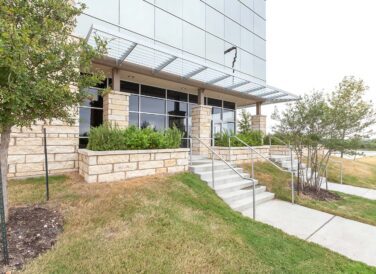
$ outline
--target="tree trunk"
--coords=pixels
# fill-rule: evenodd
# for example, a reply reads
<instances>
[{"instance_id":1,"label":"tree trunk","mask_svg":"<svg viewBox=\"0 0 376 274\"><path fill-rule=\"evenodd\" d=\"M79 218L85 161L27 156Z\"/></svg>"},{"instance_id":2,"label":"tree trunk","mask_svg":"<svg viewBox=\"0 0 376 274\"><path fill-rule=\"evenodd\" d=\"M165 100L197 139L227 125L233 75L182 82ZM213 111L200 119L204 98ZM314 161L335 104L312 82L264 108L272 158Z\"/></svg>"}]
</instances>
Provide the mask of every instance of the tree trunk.
<instances>
[{"instance_id":1,"label":"tree trunk","mask_svg":"<svg viewBox=\"0 0 376 274\"><path fill-rule=\"evenodd\" d=\"M10 127L5 129L1 132L0 154L0 162L2 178L3 199L4 203L5 220L8 221L8 200L7 185L8 163L8 150L10 142L11 129Z\"/></svg>"}]
</instances>

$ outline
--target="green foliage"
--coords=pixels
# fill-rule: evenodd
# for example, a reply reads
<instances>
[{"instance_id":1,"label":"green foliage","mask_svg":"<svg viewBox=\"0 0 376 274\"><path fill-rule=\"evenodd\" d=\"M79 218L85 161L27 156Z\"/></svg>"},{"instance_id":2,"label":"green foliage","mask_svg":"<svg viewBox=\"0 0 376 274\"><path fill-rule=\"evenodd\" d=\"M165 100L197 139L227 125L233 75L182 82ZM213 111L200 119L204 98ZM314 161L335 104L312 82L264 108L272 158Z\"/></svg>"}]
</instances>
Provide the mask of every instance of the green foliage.
<instances>
[{"instance_id":1,"label":"green foliage","mask_svg":"<svg viewBox=\"0 0 376 274\"><path fill-rule=\"evenodd\" d=\"M96 151L106 151L127 150L150 149L156 149L179 148L181 144L182 134L176 127L159 132L149 127L141 129L134 126L132 126L126 129L120 129L107 124L91 129L89 137L88 149Z\"/></svg>"},{"instance_id":2,"label":"green foliage","mask_svg":"<svg viewBox=\"0 0 376 274\"><path fill-rule=\"evenodd\" d=\"M250 132L252 131L251 120L251 116L249 112L248 112L244 109L242 109L241 115L241 119L239 120L239 124L240 132L243 133Z\"/></svg>"},{"instance_id":3,"label":"green foliage","mask_svg":"<svg viewBox=\"0 0 376 274\"><path fill-rule=\"evenodd\" d=\"M86 96L84 89L97 84L103 79L103 73L91 70L91 59L99 57L105 52L106 43L97 39L98 48L90 47L85 40L71 37L76 23L76 17L81 14L85 7L80 4L72 5L70 1L52 0L38 1L10 0L0 0L0 129L0 133L13 126L29 126L36 120L48 120L56 118L68 122L73 122L71 108L80 103ZM78 92L71 92L70 86L74 83L78 87Z\"/></svg>"},{"instance_id":4,"label":"green foliage","mask_svg":"<svg viewBox=\"0 0 376 274\"><path fill-rule=\"evenodd\" d=\"M246 131L248 132L241 133L234 135L237 137L248 145L251 146L260 146L264 144L264 140L263 133L260 131ZM220 133L216 134L215 139L215 144L216 146L227 147L229 146L229 138L230 136L234 136L233 132L227 133L229 132L222 132L224 133ZM241 142L235 138L231 138L231 147L244 147L245 145Z\"/></svg>"}]
</instances>

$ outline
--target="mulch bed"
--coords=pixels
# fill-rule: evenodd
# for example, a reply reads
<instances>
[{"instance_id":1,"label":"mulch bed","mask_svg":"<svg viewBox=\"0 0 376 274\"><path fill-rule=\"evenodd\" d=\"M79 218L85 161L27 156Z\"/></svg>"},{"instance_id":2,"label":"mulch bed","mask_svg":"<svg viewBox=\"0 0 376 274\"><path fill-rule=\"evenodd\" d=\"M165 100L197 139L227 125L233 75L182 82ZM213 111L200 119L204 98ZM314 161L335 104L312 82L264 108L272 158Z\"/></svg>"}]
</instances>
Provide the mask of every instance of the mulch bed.
<instances>
[{"instance_id":1,"label":"mulch bed","mask_svg":"<svg viewBox=\"0 0 376 274\"><path fill-rule=\"evenodd\" d=\"M318 192L315 187L305 187L303 191L303 194L313 199L323 201L327 201L340 200L341 198L338 194L322 189Z\"/></svg>"},{"instance_id":2,"label":"mulch bed","mask_svg":"<svg viewBox=\"0 0 376 274\"><path fill-rule=\"evenodd\" d=\"M20 269L27 261L36 257L40 254L50 249L56 242L58 234L63 230L63 216L57 211L42 207L37 205L35 206L11 208L9 212L9 220L7 224L8 245L10 264L6 268L7 269ZM5 267L2 263L0 270L6 271ZM2 249L0 250L1 261L3 259Z\"/></svg>"}]
</instances>

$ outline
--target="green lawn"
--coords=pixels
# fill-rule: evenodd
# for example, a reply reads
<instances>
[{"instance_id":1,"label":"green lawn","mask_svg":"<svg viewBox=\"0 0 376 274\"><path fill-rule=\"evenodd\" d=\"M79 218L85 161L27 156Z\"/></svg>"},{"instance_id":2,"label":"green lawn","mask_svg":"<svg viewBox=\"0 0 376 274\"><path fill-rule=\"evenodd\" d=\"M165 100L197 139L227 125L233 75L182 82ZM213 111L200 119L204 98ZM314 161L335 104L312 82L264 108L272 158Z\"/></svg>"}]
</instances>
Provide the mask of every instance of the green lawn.
<instances>
[{"instance_id":1,"label":"green lawn","mask_svg":"<svg viewBox=\"0 0 376 274\"><path fill-rule=\"evenodd\" d=\"M54 178L51 187L51 200L46 206L60 209L65 218L64 231L53 249L28 264L24 270L25 273L166 273L330 273L375 273L376 269L351 260L318 246L287 235L269 226L255 222L233 211L217 197L215 193L194 175L186 173L167 177L153 177L132 180L125 183L107 184L84 184L75 174L68 178L60 177ZM14 206L44 201L44 189L43 180L14 181L9 184L10 203Z\"/></svg>"},{"instance_id":2,"label":"green lawn","mask_svg":"<svg viewBox=\"0 0 376 274\"><path fill-rule=\"evenodd\" d=\"M361 187L370 188L376 189L376 157L366 157L354 160L345 159L341 159L337 157L332 157L333 161L330 162L328 170L328 177L330 181L335 182L340 182L340 166L337 162L343 160L343 183L345 184L357 186Z\"/></svg>"},{"instance_id":3,"label":"green lawn","mask_svg":"<svg viewBox=\"0 0 376 274\"><path fill-rule=\"evenodd\" d=\"M336 215L366 223L376 225L376 201L360 198L356 196L348 195L341 193L337 193L341 198L340 200L322 201L314 200L307 196L303 195L296 197L296 202L304 206L323 211ZM268 190L275 193L277 198L282 200L291 201L291 190L290 186L291 182L291 175L280 171L268 163L260 163L255 164L255 177L259 180L261 184L266 185ZM246 170L250 170L250 166L245 166Z\"/></svg>"}]
</instances>

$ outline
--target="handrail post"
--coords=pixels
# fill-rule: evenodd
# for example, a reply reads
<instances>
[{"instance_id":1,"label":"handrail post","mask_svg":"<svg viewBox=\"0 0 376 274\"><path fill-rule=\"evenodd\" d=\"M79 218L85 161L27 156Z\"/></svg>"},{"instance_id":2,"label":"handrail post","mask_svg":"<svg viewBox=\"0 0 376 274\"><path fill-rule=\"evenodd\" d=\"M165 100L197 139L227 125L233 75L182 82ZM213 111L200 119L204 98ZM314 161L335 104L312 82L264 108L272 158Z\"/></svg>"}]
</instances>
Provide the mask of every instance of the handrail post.
<instances>
[{"instance_id":1,"label":"handrail post","mask_svg":"<svg viewBox=\"0 0 376 274\"><path fill-rule=\"evenodd\" d=\"M215 188L215 184L214 173L214 154L212 151L211 155L212 153L212 184L213 190Z\"/></svg>"},{"instance_id":2,"label":"handrail post","mask_svg":"<svg viewBox=\"0 0 376 274\"><path fill-rule=\"evenodd\" d=\"M328 180L327 175L328 163L325 168L325 173L326 187L327 192L328 190Z\"/></svg>"},{"instance_id":3,"label":"handrail post","mask_svg":"<svg viewBox=\"0 0 376 274\"><path fill-rule=\"evenodd\" d=\"M340 167L340 181L342 185L343 183L343 162L341 158Z\"/></svg>"},{"instance_id":4,"label":"handrail post","mask_svg":"<svg viewBox=\"0 0 376 274\"><path fill-rule=\"evenodd\" d=\"M232 162L232 154L231 141L231 137L230 135L228 139L229 151L229 161L231 165Z\"/></svg>"},{"instance_id":5,"label":"handrail post","mask_svg":"<svg viewBox=\"0 0 376 274\"><path fill-rule=\"evenodd\" d=\"M290 156L291 158L291 181L292 197L292 203L293 205L295 201L294 192L294 178L293 161L293 155L290 143L289 141Z\"/></svg>"},{"instance_id":6,"label":"handrail post","mask_svg":"<svg viewBox=\"0 0 376 274\"><path fill-rule=\"evenodd\" d=\"M252 169L252 177L253 181L252 179L253 185L253 218L255 221L256 217L256 203L255 199L256 199L255 191L255 187L254 172L254 163L253 152L251 149L251 153Z\"/></svg>"},{"instance_id":7,"label":"handrail post","mask_svg":"<svg viewBox=\"0 0 376 274\"><path fill-rule=\"evenodd\" d=\"M189 138L190 148L190 165L192 166L193 161L192 156L193 155L192 148L193 147L192 144L192 138Z\"/></svg>"}]
</instances>

